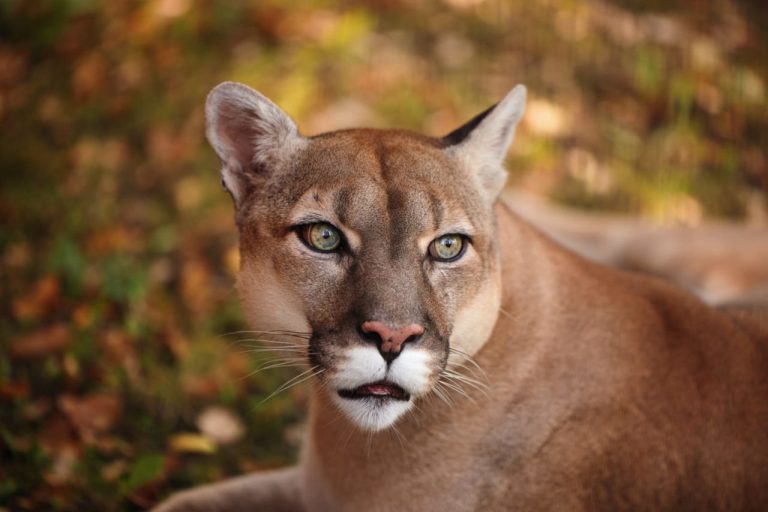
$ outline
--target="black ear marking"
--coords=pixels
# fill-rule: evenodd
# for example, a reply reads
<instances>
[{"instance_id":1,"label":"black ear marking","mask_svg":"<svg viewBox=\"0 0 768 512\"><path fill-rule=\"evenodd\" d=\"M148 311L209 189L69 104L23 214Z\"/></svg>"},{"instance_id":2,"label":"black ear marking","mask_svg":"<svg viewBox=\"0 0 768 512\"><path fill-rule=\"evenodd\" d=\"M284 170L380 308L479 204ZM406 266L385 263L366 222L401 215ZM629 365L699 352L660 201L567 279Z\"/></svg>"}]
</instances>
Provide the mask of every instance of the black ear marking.
<instances>
[{"instance_id":1,"label":"black ear marking","mask_svg":"<svg viewBox=\"0 0 768 512\"><path fill-rule=\"evenodd\" d=\"M479 185L488 199L495 201L502 189L506 180L506 171L504 167L504 161L507 151L513 140L516 128L524 112L526 96L526 88L518 84L501 101L473 118L462 126L442 138L443 150L448 154L456 158L474 174Z\"/></svg>"},{"instance_id":2,"label":"black ear marking","mask_svg":"<svg viewBox=\"0 0 768 512\"><path fill-rule=\"evenodd\" d=\"M465 124L442 137L443 147L446 147L459 144L465 140L468 136L490 113L499 103L493 105L474 117Z\"/></svg>"}]
</instances>

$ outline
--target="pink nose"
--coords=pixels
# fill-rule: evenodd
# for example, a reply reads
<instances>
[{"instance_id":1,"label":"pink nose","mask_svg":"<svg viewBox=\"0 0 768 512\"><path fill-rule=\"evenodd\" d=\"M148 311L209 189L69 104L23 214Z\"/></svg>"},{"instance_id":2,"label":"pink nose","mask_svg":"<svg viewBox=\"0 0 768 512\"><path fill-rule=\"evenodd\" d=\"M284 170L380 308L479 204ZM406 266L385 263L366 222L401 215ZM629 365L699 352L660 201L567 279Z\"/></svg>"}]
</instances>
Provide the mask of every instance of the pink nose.
<instances>
[{"instance_id":1,"label":"pink nose","mask_svg":"<svg viewBox=\"0 0 768 512\"><path fill-rule=\"evenodd\" d=\"M377 321L366 321L361 326L362 331L366 333L373 333L379 336L381 342L380 349L381 353L399 353L403 344L408 341L419 336L424 333L424 327L417 324L412 324L399 328L393 329L381 322Z\"/></svg>"}]
</instances>

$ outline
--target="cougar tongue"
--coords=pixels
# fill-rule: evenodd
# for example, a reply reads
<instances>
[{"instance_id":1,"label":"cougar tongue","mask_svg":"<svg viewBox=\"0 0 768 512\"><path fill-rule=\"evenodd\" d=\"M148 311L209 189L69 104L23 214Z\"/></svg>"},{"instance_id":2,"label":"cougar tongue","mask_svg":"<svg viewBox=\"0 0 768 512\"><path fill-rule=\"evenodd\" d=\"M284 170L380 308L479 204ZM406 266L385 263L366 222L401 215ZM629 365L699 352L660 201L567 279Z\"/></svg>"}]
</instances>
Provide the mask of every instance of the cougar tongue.
<instances>
[{"instance_id":1,"label":"cougar tongue","mask_svg":"<svg viewBox=\"0 0 768 512\"><path fill-rule=\"evenodd\" d=\"M390 396L399 397L403 394L400 388L390 384L380 383L375 383L373 384L365 385L358 388L357 392L360 394L367 394L381 396Z\"/></svg>"},{"instance_id":2,"label":"cougar tongue","mask_svg":"<svg viewBox=\"0 0 768 512\"><path fill-rule=\"evenodd\" d=\"M406 391L395 384L385 381L380 381L374 383L362 385L352 390L342 390L338 392L342 397L349 398L382 397L390 397L399 400L407 400L410 398Z\"/></svg>"}]
</instances>

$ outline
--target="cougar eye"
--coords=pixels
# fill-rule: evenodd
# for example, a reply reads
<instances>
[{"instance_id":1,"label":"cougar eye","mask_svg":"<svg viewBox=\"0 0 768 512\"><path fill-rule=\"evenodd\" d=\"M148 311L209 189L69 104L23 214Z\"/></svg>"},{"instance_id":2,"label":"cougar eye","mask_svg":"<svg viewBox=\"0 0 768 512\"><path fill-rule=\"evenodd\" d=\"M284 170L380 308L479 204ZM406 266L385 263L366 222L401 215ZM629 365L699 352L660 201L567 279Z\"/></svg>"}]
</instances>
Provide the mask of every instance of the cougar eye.
<instances>
[{"instance_id":1,"label":"cougar eye","mask_svg":"<svg viewBox=\"0 0 768 512\"><path fill-rule=\"evenodd\" d=\"M429 253L432 258L437 261L454 261L463 255L465 247L465 236L457 234L449 234L439 237L432 241L429 247Z\"/></svg>"},{"instance_id":2,"label":"cougar eye","mask_svg":"<svg viewBox=\"0 0 768 512\"><path fill-rule=\"evenodd\" d=\"M300 234L305 243L313 249L323 252L330 252L336 250L340 245L342 240L342 236L338 229L327 223L314 223L301 226Z\"/></svg>"}]
</instances>

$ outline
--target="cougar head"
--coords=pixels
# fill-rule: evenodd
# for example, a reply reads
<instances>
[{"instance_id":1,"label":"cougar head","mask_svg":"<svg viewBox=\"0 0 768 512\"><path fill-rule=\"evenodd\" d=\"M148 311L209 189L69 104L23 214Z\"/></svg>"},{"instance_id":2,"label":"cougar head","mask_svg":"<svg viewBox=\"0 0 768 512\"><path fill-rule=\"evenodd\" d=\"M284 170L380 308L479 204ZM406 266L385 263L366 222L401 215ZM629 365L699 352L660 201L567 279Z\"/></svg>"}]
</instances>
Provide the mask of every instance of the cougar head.
<instances>
[{"instance_id":1,"label":"cougar head","mask_svg":"<svg viewBox=\"0 0 768 512\"><path fill-rule=\"evenodd\" d=\"M311 369L340 410L357 426L374 431L386 428L413 407L414 402L437 390L438 382L453 363L477 352L489 336L497 318L500 296L498 249L494 233L493 205L507 178L502 162L524 108L525 88L517 86L499 103L441 140L403 131L360 129L333 132L304 138L290 117L263 95L245 85L227 82L215 87L206 103L207 137L222 161L222 182L233 198L240 236L241 269L237 284L246 315L254 328L264 333L305 335L304 347Z\"/></svg>"}]
</instances>

